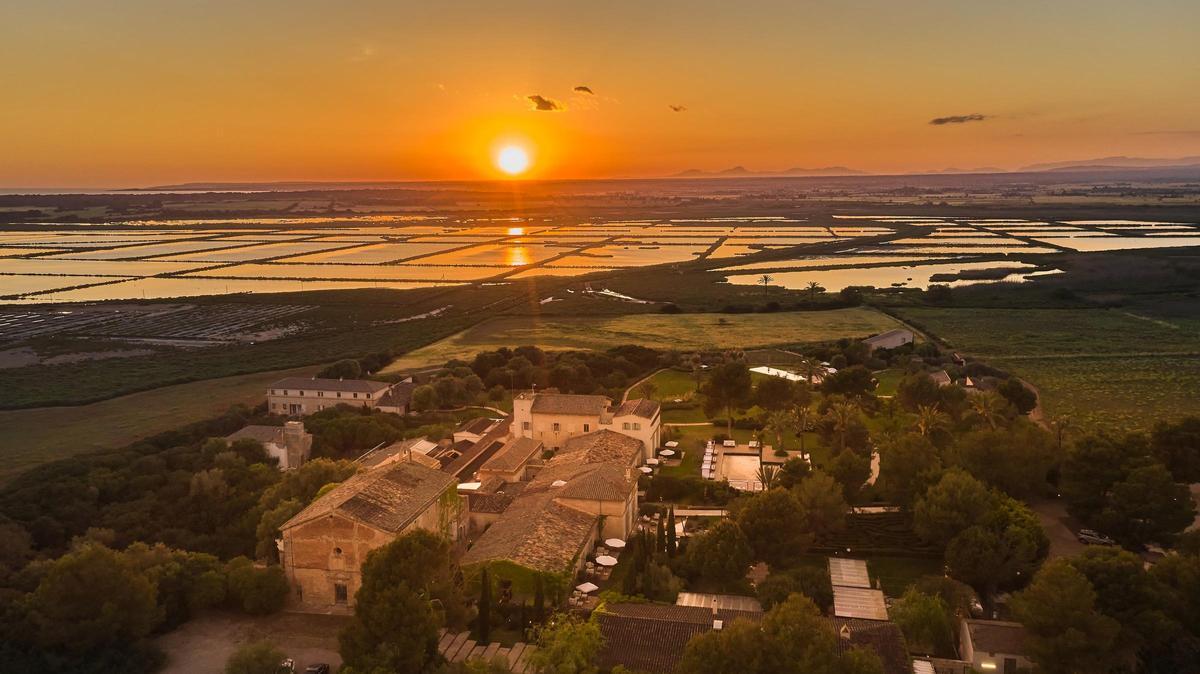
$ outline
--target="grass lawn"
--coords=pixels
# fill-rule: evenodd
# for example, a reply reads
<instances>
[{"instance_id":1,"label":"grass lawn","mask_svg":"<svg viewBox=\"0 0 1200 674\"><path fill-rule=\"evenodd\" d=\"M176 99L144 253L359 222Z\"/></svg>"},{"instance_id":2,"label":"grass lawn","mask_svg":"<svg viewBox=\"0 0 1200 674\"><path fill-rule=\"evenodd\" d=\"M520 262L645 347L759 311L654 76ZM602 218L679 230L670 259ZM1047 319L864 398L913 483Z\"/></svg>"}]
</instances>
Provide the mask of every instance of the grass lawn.
<instances>
[{"instance_id":1,"label":"grass lawn","mask_svg":"<svg viewBox=\"0 0 1200 674\"><path fill-rule=\"evenodd\" d=\"M58 407L0 411L0 428L4 429L1 456L0 484L38 464L89 451L121 447L142 438L219 415L236 403L257 404L264 400L266 385L282 377L311 374L313 368L300 368L187 383L129 395L78 407Z\"/></svg>"},{"instance_id":2,"label":"grass lawn","mask_svg":"<svg viewBox=\"0 0 1200 674\"><path fill-rule=\"evenodd\" d=\"M654 398L660 401L669 402L677 399L686 400L691 398L697 390L696 378L690 373L672 369L665 369L652 376L649 380L656 388ZM635 390L630 392L630 397L637 397L641 395Z\"/></svg>"},{"instance_id":3,"label":"grass lawn","mask_svg":"<svg viewBox=\"0 0 1200 674\"><path fill-rule=\"evenodd\" d=\"M874 373L874 375L878 382L875 392L879 396L892 396L896 395L898 386L905 373L901 370L895 369L889 369Z\"/></svg>"},{"instance_id":4,"label":"grass lawn","mask_svg":"<svg viewBox=\"0 0 1200 674\"><path fill-rule=\"evenodd\" d=\"M726 429L710 425L698 426L679 427L679 450L685 450L680 466L665 466L660 469L660 474L675 476L699 475L706 441L718 434L724 434ZM740 429L734 429L732 437L740 443L748 442L753 436L753 431Z\"/></svg>"},{"instance_id":5,"label":"grass lawn","mask_svg":"<svg viewBox=\"0 0 1200 674\"><path fill-rule=\"evenodd\" d=\"M923 576L930 575L942 576L944 573L942 560L933 558L879 557L867 557L869 575L873 584L877 581L886 595L892 597L899 597L910 585Z\"/></svg>"},{"instance_id":6,"label":"grass lawn","mask_svg":"<svg viewBox=\"0 0 1200 674\"><path fill-rule=\"evenodd\" d=\"M1069 415L1079 427L1119 429L1147 428L1156 420L1176 418L1200 408L1200 320L1186 316L1153 317L1146 312L1096 308L1082 309L994 309L913 307L900 309L901 313L956 347L1022 377L1040 391L1045 412L1051 417Z\"/></svg>"},{"instance_id":7,"label":"grass lawn","mask_svg":"<svg viewBox=\"0 0 1200 674\"><path fill-rule=\"evenodd\" d=\"M507 316L488 320L435 343L412 351L389 365L383 372L398 372L431 365L440 365L451 359L472 357L476 352L505 346L534 345L550 350L589 349L605 350L621 344L636 344L657 348L667 345L681 351L749 348L830 340L845 337L864 336L897 327L897 321L867 306L835 310L762 314L636 314L617 316Z\"/></svg>"}]
</instances>

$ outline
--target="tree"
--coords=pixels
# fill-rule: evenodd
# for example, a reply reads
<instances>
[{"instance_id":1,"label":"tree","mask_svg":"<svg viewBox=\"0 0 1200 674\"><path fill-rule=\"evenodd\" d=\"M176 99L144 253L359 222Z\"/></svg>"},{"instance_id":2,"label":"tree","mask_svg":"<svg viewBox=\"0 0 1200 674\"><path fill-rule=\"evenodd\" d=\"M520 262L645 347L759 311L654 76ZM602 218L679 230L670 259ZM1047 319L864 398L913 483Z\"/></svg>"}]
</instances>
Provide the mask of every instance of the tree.
<instances>
[{"instance_id":1,"label":"tree","mask_svg":"<svg viewBox=\"0 0 1200 674\"><path fill-rule=\"evenodd\" d=\"M246 613L262 615L276 612L282 608L286 600L289 589L285 575L280 567L274 566L258 569L248 558L240 557L229 562L226 569L229 602Z\"/></svg>"},{"instance_id":2,"label":"tree","mask_svg":"<svg viewBox=\"0 0 1200 674\"><path fill-rule=\"evenodd\" d=\"M36 632L36 641L44 647L79 655L119 646L145 638L156 624L155 588L122 554L95 543L89 543L51 562L29 599L30 624Z\"/></svg>"},{"instance_id":3,"label":"tree","mask_svg":"<svg viewBox=\"0 0 1200 674\"><path fill-rule=\"evenodd\" d=\"M858 406L852 402L844 400L837 400L831 404L825 414L824 418L834 449L840 451L859 443L851 442L851 438L857 427L865 428L862 423L862 413Z\"/></svg>"},{"instance_id":4,"label":"tree","mask_svg":"<svg viewBox=\"0 0 1200 674\"><path fill-rule=\"evenodd\" d=\"M705 397L704 410L707 415L711 416L720 411L725 411L727 424L727 433L732 437L733 419L735 411L747 408L752 401L752 380L749 370L743 362L731 361L714 367L709 378L701 388L701 392Z\"/></svg>"},{"instance_id":5,"label":"tree","mask_svg":"<svg viewBox=\"0 0 1200 674\"><path fill-rule=\"evenodd\" d=\"M940 399L940 387L924 372L916 372L903 377L898 384L896 398L905 409L911 412L915 412L921 407L933 407L937 405Z\"/></svg>"},{"instance_id":6,"label":"tree","mask_svg":"<svg viewBox=\"0 0 1200 674\"><path fill-rule=\"evenodd\" d=\"M781 410L774 410L767 415L767 419L766 426L764 430L774 436L775 441L774 450L782 450L786 449L786 442L788 435L795 432L795 421L792 415L785 411Z\"/></svg>"},{"instance_id":7,"label":"tree","mask_svg":"<svg viewBox=\"0 0 1200 674\"><path fill-rule=\"evenodd\" d=\"M974 419L979 423L993 430L1008 419L1013 411L1011 405L1003 398L994 392L988 391L972 396L970 400L970 406Z\"/></svg>"},{"instance_id":8,"label":"tree","mask_svg":"<svg viewBox=\"0 0 1200 674\"><path fill-rule=\"evenodd\" d=\"M847 501L853 500L861 490L864 484L871 474L870 460L867 456L863 456L852 450L844 449L838 453L828 465L829 474L841 486L844 496Z\"/></svg>"},{"instance_id":9,"label":"tree","mask_svg":"<svg viewBox=\"0 0 1200 674\"><path fill-rule=\"evenodd\" d=\"M1015 377L1011 377L997 386L997 392L1005 399L1022 415L1028 414L1037 407L1037 394Z\"/></svg>"},{"instance_id":10,"label":"tree","mask_svg":"<svg viewBox=\"0 0 1200 674\"><path fill-rule=\"evenodd\" d=\"M951 539L946 548L945 557L951 576L968 584L978 591L986 606L990 607L991 600L1001 586L1018 584L1022 578L1029 579L1039 561L1037 540L1026 530L1018 527L995 528L977 525L967 528Z\"/></svg>"},{"instance_id":11,"label":"tree","mask_svg":"<svg viewBox=\"0 0 1200 674\"><path fill-rule=\"evenodd\" d=\"M1076 674L1113 671L1118 665L1116 637L1121 626L1095 609L1096 593L1088 580L1065 559L1056 559L1046 564L1037 573L1028 588L1014 596L1010 604L1015 616L1025 627L1029 635L1026 644L1032 658L1046 674Z\"/></svg>"},{"instance_id":12,"label":"tree","mask_svg":"<svg viewBox=\"0 0 1200 674\"><path fill-rule=\"evenodd\" d=\"M1140 455L1139 449L1132 438L1121 440L1108 436L1089 435L1079 439L1070 446L1061 468L1060 488L1069 513L1086 522L1091 522L1106 505L1107 497L1113 485L1126 475L1131 457Z\"/></svg>"},{"instance_id":13,"label":"tree","mask_svg":"<svg viewBox=\"0 0 1200 674\"><path fill-rule=\"evenodd\" d=\"M819 470L814 470L791 490L798 505L804 529L820 538L844 529L846 514L848 507L841 487L831 476Z\"/></svg>"},{"instance_id":14,"label":"tree","mask_svg":"<svg viewBox=\"0 0 1200 674\"><path fill-rule=\"evenodd\" d=\"M781 377L768 377L757 385L755 389L755 404L765 410L775 411L787 409L792 404L795 392L795 386L789 381Z\"/></svg>"},{"instance_id":15,"label":"tree","mask_svg":"<svg viewBox=\"0 0 1200 674\"><path fill-rule=\"evenodd\" d=\"M1190 415L1174 423L1160 422L1154 426L1151 436L1151 451L1156 458L1167 467L1176 481L1184 483L1200 482L1200 417Z\"/></svg>"},{"instance_id":16,"label":"tree","mask_svg":"<svg viewBox=\"0 0 1200 674\"><path fill-rule=\"evenodd\" d=\"M828 611L833 605L833 593L829 572L823 567L802 566L792 569L772 572L764 581L757 585L756 594L766 611L783 602L793 594L798 593L810 598L823 613Z\"/></svg>"},{"instance_id":17,"label":"tree","mask_svg":"<svg viewBox=\"0 0 1200 674\"><path fill-rule=\"evenodd\" d=\"M637 388L641 397L648 400L653 399L658 389L657 385L651 380L647 379L639 384Z\"/></svg>"},{"instance_id":18,"label":"tree","mask_svg":"<svg viewBox=\"0 0 1200 674\"><path fill-rule=\"evenodd\" d=\"M527 660L535 672L542 674L587 674L597 671L593 663L603 643L603 637L598 625L591 621L583 621L564 614L558 614L544 625L535 629L535 639L538 647Z\"/></svg>"},{"instance_id":19,"label":"tree","mask_svg":"<svg viewBox=\"0 0 1200 674\"><path fill-rule=\"evenodd\" d=\"M908 647L911 652L935 655L944 654L953 654L955 642L954 636L955 622L952 611L941 597L923 593L910 586L889 610L889 618L898 625L904 634Z\"/></svg>"},{"instance_id":20,"label":"tree","mask_svg":"<svg viewBox=\"0 0 1200 674\"><path fill-rule=\"evenodd\" d=\"M796 557L803 554L813 542L813 534L805 527L804 514L798 501L787 489L771 489L740 499L731 506L734 518L754 553L755 559L766 562L773 567L789 565Z\"/></svg>"},{"instance_id":21,"label":"tree","mask_svg":"<svg viewBox=\"0 0 1200 674\"><path fill-rule=\"evenodd\" d=\"M265 639L244 644L234 651L227 660L225 668L225 674L276 674L285 655L271 643Z\"/></svg>"},{"instance_id":22,"label":"tree","mask_svg":"<svg viewBox=\"0 0 1200 674\"><path fill-rule=\"evenodd\" d=\"M1194 521L1196 514L1195 504L1187 485L1175 483L1168 469L1158 463L1150 463L1134 469L1122 480L1112 485L1106 506L1098 516L1097 522L1104 531L1123 544L1137 546L1152 542L1168 543Z\"/></svg>"},{"instance_id":23,"label":"tree","mask_svg":"<svg viewBox=\"0 0 1200 674\"><path fill-rule=\"evenodd\" d=\"M954 469L945 472L937 483L930 487L924 495L917 499L914 509L914 529L921 538L932 543L945 544L959 533L983 518L996 507L996 498L985 485L964 471Z\"/></svg>"},{"instance_id":24,"label":"tree","mask_svg":"<svg viewBox=\"0 0 1200 674\"><path fill-rule=\"evenodd\" d=\"M936 403L932 405L921 405L917 407L917 417L914 424L914 428L920 436L930 438L946 431L950 424L950 419L948 415L941 411Z\"/></svg>"},{"instance_id":25,"label":"tree","mask_svg":"<svg viewBox=\"0 0 1200 674\"><path fill-rule=\"evenodd\" d=\"M882 663L874 653L857 648L844 650L832 626L824 620L811 600L799 594L794 594L785 601L772 608L757 625L747 620L737 620L720 630L709 631L693 637L686 647L677 671L692 674L724 674L728 672L751 674L773 674L777 672L803 672L807 674L883 674Z\"/></svg>"},{"instance_id":26,"label":"tree","mask_svg":"<svg viewBox=\"0 0 1200 674\"><path fill-rule=\"evenodd\" d=\"M438 629L443 623L460 624L465 615L461 592L455 580L456 571L452 565L448 541L424 530L416 530L370 552L362 566L362 584L355 596L354 618L339 635L339 651L346 665L360 672L384 671L433 672L442 659L437 651Z\"/></svg>"},{"instance_id":27,"label":"tree","mask_svg":"<svg viewBox=\"0 0 1200 674\"><path fill-rule=\"evenodd\" d=\"M360 364L357 360L351 359L342 359L328 366L320 371L317 376L321 378L338 379L358 379L362 374L362 369Z\"/></svg>"},{"instance_id":28,"label":"tree","mask_svg":"<svg viewBox=\"0 0 1200 674\"><path fill-rule=\"evenodd\" d=\"M419 412L437 409L440 404L438 399L436 390L431 386L427 384L416 387L413 391L411 399L414 410Z\"/></svg>"},{"instance_id":29,"label":"tree","mask_svg":"<svg viewBox=\"0 0 1200 674\"><path fill-rule=\"evenodd\" d=\"M774 486L789 489L793 487L797 484L811 472L811 467L808 461L799 457L792 457L782 464L778 472L776 473Z\"/></svg>"},{"instance_id":30,"label":"tree","mask_svg":"<svg viewBox=\"0 0 1200 674\"><path fill-rule=\"evenodd\" d=\"M490 643L490 616L492 600L491 599L491 590L492 590L490 578L487 568L485 567L481 570L480 577L480 593L478 605L478 613L476 621L476 625L480 643Z\"/></svg>"},{"instance_id":31,"label":"tree","mask_svg":"<svg viewBox=\"0 0 1200 674\"><path fill-rule=\"evenodd\" d=\"M1039 426L1025 419L1018 419L1010 427L984 428L969 432L959 437L954 447L958 465L985 483L1014 496L1029 496L1042 494L1047 489L1047 475L1056 462L1052 435Z\"/></svg>"},{"instance_id":32,"label":"tree","mask_svg":"<svg viewBox=\"0 0 1200 674\"><path fill-rule=\"evenodd\" d=\"M753 559L753 553L744 533L735 522L726 519L718 522L708 530L692 539L686 548L689 567L705 579L721 586L727 586L743 579Z\"/></svg>"},{"instance_id":33,"label":"tree","mask_svg":"<svg viewBox=\"0 0 1200 674\"><path fill-rule=\"evenodd\" d=\"M778 478L778 474L780 469L776 466L768 464L761 464L756 471L756 478L761 484L764 490L771 490L775 485Z\"/></svg>"},{"instance_id":34,"label":"tree","mask_svg":"<svg viewBox=\"0 0 1200 674\"><path fill-rule=\"evenodd\" d=\"M811 281L806 284L805 289L809 296L810 301L815 299L817 294L824 293L826 289L821 286L819 282Z\"/></svg>"},{"instance_id":35,"label":"tree","mask_svg":"<svg viewBox=\"0 0 1200 674\"><path fill-rule=\"evenodd\" d=\"M941 460L937 449L926 436L909 433L901 437L895 442L881 448L878 486L882 494L894 503L905 506L910 506L918 496L924 494L928 487L938 479L942 468Z\"/></svg>"},{"instance_id":36,"label":"tree","mask_svg":"<svg viewBox=\"0 0 1200 674\"><path fill-rule=\"evenodd\" d=\"M766 294L770 285L770 284L774 282L774 277L768 274L763 274L757 279L757 283L763 286L763 290L764 294Z\"/></svg>"},{"instance_id":37,"label":"tree","mask_svg":"<svg viewBox=\"0 0 1200 674\"><path fill-rule=\"evenodd\" d=\"M825 377L820 386L822 392L828 395L843 395L849 397L860 397L869 394L874 388L875 382L871 371L860 365L853 365Z\"/></svg>"},{"instance_id":38,"label":"tree","mask_svg":"<svg viewBox=\"0 0 1200 674\"><path fill-rule=\"evenodd\" d=\"M800 448L801 454L806 454L806 433L808 432L812 417L813 411L809 404L798 404L793 408L792 412L795 428L800 440Z\"/></svg>"}]
</instances>

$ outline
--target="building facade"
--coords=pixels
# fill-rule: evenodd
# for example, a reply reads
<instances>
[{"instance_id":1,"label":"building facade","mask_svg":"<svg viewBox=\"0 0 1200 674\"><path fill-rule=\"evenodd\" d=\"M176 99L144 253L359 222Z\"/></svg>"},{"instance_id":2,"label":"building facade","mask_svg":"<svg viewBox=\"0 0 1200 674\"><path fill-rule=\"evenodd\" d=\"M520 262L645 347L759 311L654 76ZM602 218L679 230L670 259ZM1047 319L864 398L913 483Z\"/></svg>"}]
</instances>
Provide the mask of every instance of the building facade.
<instances>
[{"instance_id":1,"label":"building facade","mask_svg":"<svg viewBox=\"0 0 1200 674\"><path fill-rule=\"evenodd\" d=\"M293 377L277 380L269 386L266 392L268 411L273 414L300 417L342 404L365 407L400 414L407 414L413 384L410 380L394 384L382 381Z\"/></svg>"},{"instance_id":2,"label":"building facade","mask_svg":"<svg viewBox=\"0 0 1200 674\"><path fill-rule=\"evenodd\" d=\"M297 468L308 460L313 440L313 436L305 431L303 423L299 421L287 421L283 427L258 425L247 426L225 438L230 443L245 439L251 439L259 442L270 457L277 459L280 470L289 470Z\"/></svg>"},{"instance_id":3,"label":"building facade","mask_svg":"<svg viewBox=\"0 0 1200 674\"><path fill-rule=\"evenodd\" d=\"M514 437L524 437L540 442L549 450L559 450L571 438L601 430L610 430L639 440L643 443L642 460L650 458L661 442L661 420L660 405L654 401L642 399L630 400L616 406L605 396L572 394L523 392L514 398L513 420L511 430Z\"/></svg>"},{"instance_id":4,"label":"building facade","mask_svg":"<svg viewBox=\"0 0 1200 674\"><path fill-rule=\"evenodd\" d=\"M291 585L293 604L300 610L329 613L349 613L353 607L355 594L361 585L361 567L369 552L413 530L422 529L443 535L455 543L465 534L466 510L457 492L457 480L449 474L412 462L397 462L359 473L319 498L280 527L282 536L278 543L280 562Z\"/></svg>"}]
</instances>

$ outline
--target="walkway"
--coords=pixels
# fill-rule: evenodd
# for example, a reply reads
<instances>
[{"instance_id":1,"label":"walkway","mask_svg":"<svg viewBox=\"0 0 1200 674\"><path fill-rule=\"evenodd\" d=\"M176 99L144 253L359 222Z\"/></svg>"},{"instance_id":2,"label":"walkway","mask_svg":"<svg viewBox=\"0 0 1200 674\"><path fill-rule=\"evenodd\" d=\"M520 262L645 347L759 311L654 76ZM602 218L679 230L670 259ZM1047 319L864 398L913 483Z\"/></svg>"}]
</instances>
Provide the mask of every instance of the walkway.
<instances>
[{"instance_id":1,"label":"walkway","mask_svg":"<svg viewBox=\"0 0 1200 674\"><path fill-rule=\"evenodd\" d=\"M499 643L481 644L470 638L470 632L451 633L443 629L438 646L439 651L448 662L455 663L479 659L490 662L502 657L507 662L509 671L519 674L534 671L528 662L528 656L537 650L536 646L529 645L523 642L518 642L510 647L504 647Z\"/></svg>"}]
</instances>

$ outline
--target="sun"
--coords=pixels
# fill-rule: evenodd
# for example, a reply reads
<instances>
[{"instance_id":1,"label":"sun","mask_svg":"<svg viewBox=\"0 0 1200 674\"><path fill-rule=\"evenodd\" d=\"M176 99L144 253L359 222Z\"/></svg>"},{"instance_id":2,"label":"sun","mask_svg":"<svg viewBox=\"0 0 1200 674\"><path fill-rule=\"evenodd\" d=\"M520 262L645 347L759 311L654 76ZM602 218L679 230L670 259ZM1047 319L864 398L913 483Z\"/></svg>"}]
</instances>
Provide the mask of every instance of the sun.
<instances>
[{"instance_id":1,"label":"sun","mask_svg":"<svg viewBox=\"0 0 1200 674\"><path fill-rule=\"evenodd\" d=\"M514 145L506 145L500 149L496 156L496 166L503 172L509 175L514 176L519 175L528 170L531 162L529 154L524 148Z\"/></svg>"}]
</instances>

